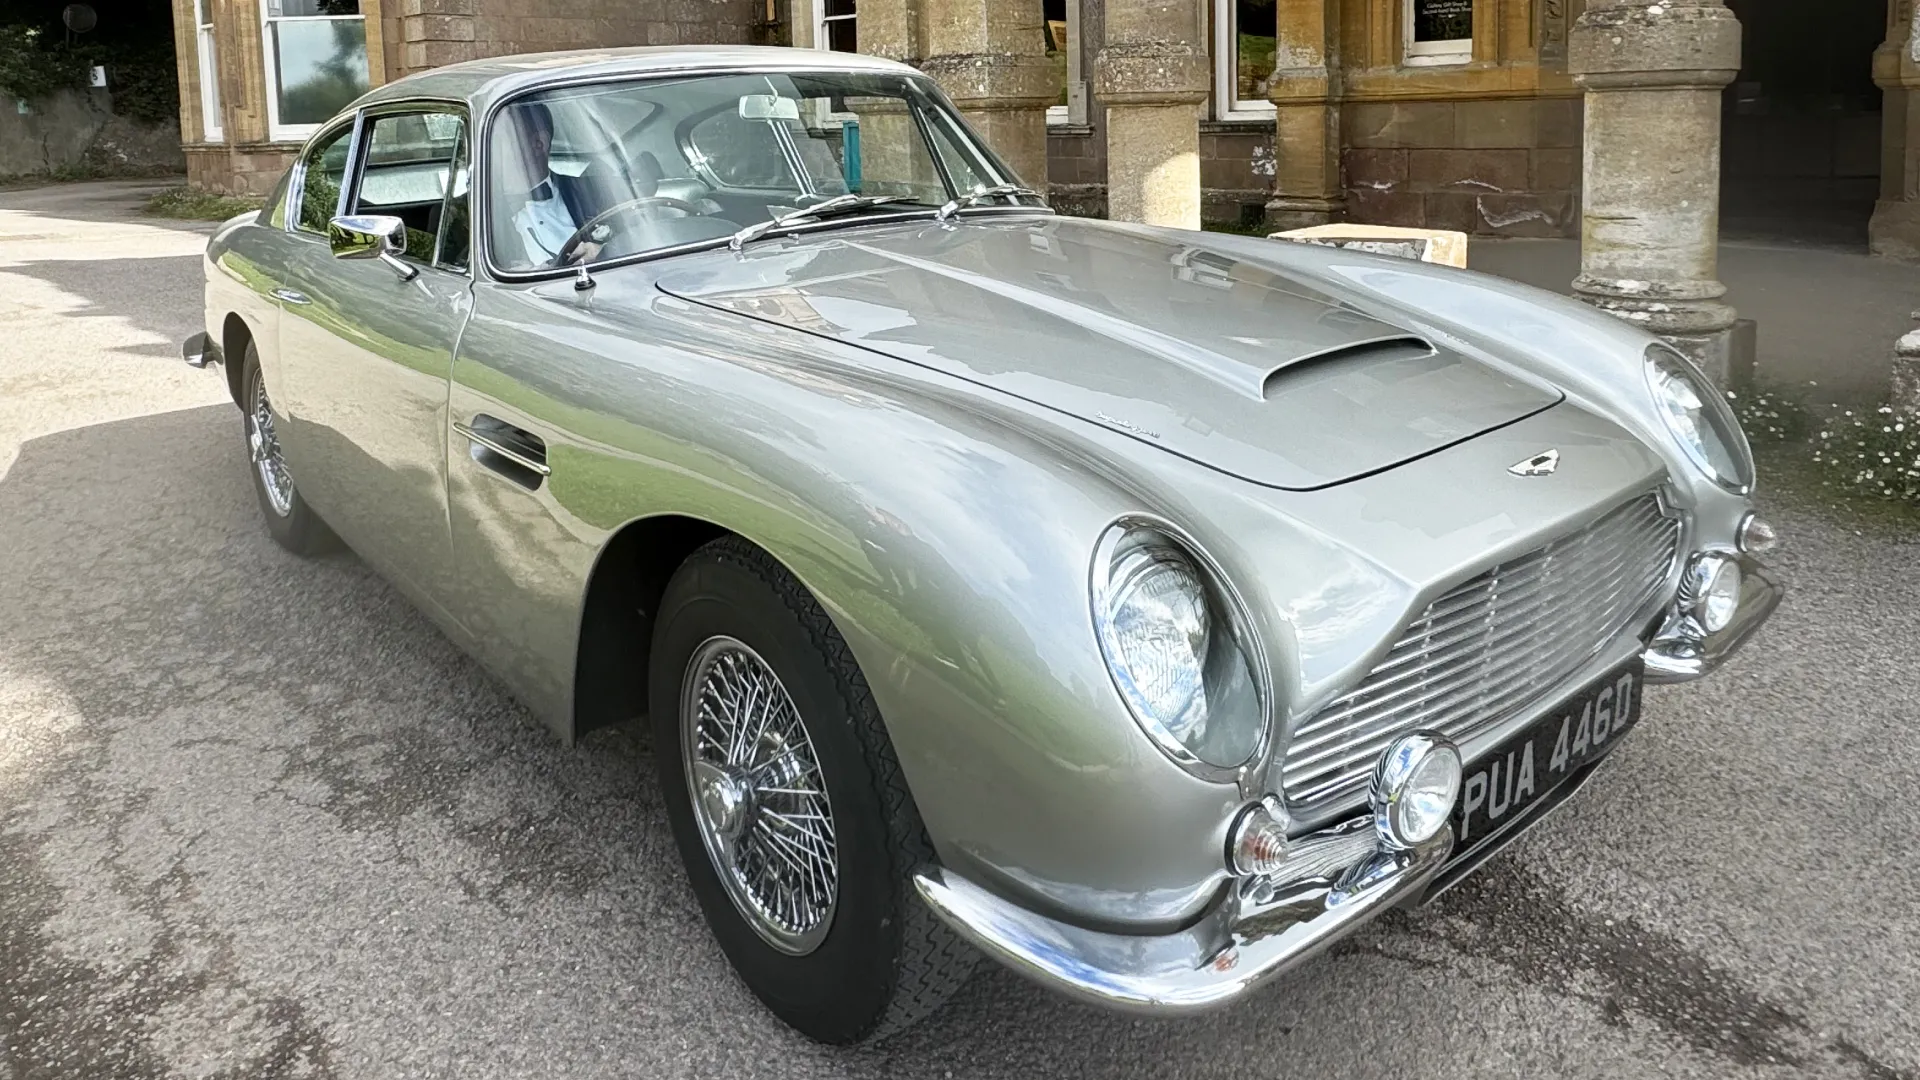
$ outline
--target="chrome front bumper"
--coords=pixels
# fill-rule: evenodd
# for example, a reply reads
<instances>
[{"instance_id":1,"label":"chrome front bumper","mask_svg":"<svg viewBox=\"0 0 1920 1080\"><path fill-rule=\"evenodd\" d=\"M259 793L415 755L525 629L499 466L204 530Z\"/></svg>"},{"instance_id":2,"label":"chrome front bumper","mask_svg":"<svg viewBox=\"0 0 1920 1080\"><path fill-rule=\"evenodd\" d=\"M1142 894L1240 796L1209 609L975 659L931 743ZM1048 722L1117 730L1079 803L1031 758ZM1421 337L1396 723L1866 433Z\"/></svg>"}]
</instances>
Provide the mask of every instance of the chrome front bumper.
<instances>
[{"instance_id":1,"label":"chrome front bumper","mask_svg":"<svg viewBox=\"0 0 1920 1080\"><path fill-rule=\"evenodd\" d=\"M1742 574L1740 601L1732 621L1721 631L1709 634L1678 600L1644 654L1647 681L1651 683L1675 683L1695 680L1713 671L1735 652L1767 621L1784 597L1785 590L1755 558L1744 554L1737 557Z\"/></svg>"},{"instance_id":2,"label":"chrome front bumper","mask_svg":"<svg viewBox=\"0 0 1920 1080\"><path fill-rule=\"evenodd\" d=\"M1103 1006L1150 1014L1185 1013L1222 1005L1296 966L1387 909L1416 898L1445 865L1454 845L1450 827L1421 848L1402 852L1377 851L1333 880L1298 881L1256 901L1239 884L1230 898L1195 925L1181 932L1158 936L1136 936L1088 930L1032 913L938 867L917 873L915 883L922 897L945 922L990 956L1018 972L1079 999Z\"/></svg>"}]
</instances>

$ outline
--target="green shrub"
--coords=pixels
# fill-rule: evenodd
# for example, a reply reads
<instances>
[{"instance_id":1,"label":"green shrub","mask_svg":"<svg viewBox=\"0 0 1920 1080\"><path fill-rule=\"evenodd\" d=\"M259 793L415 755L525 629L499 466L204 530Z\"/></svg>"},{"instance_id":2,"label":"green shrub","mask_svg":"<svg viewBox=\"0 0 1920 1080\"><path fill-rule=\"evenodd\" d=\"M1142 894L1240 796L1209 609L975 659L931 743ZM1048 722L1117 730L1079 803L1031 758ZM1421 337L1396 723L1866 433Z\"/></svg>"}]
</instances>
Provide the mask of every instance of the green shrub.
<instances>
[{"instance_id":1,"label":"green shrub","mask_svg":"<svg viewBox=\"0 0 1920 1080\"><path fill-rule=\"evenodd\" d=\"M83 88L87 85L91 62L79 52L56 46L49 46L40 28L17 25L0 26L0 94L27 100L35 100L65 89Z\"/></svg>"}]
</instances>

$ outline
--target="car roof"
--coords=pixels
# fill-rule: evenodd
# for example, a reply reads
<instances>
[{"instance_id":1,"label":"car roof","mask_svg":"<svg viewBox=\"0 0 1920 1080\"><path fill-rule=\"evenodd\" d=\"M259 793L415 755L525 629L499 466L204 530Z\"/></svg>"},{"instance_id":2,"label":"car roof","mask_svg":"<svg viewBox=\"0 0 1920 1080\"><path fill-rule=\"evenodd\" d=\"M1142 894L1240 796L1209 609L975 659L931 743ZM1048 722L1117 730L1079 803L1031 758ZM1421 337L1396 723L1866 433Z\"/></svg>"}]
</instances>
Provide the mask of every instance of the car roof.
<instances>
[{"instance_id":1,"label":"car roof","mask_svg":"<svg viewBox=\"0 0 1920 1080\"><path fill-rule=\"evenodd\" d=\"M693 46L616 48L502 56L454 64L417 73L376 88L352 104L354 109L389 101L422 98L465 100L476 114L504 97L549 83L694 71L765 71L770 70L917 73L902 63L860 54L773 46Z\"/></svg>"}]
</instances>

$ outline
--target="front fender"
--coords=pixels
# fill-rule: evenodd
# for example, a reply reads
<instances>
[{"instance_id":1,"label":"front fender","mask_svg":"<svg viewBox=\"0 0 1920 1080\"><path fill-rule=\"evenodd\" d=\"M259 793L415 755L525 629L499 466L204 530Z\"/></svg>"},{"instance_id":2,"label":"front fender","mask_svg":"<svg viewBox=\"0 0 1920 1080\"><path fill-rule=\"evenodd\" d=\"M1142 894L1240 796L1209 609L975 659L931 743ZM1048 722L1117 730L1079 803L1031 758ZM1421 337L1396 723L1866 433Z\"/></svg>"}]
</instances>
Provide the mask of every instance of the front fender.
<instances>
[{"instance_id":1,"label":"front fender","mask_svg":"<svg viewBox=\"0 0 1920 1080\"><path fill-rule=\"evenodd\" d=\"M1224 832L1241 799L1236 785L1199 780L1168 760L1141 732L1115 692L1094 635L1089 594L1090 556L1114 519L1156 505L1129 487L1121 466L1068 431L1080 422L1017 414L1020 403L923 372L903 376L897 362L634 289L611 273L595 288L594 313L570 304L571 284L486 304L469 337L484 340L493 323L542 316L543 349L523 367L571 405L546 410L570 430L549 444L554 496L580 531L610 537L626 522L667 513L709 522L744 536L777 557L822 603L859 662L885 720L907 782L942 863L1029 908L1087 925L1124 929L1168 928L1192 920L1215 898L1224 879Z\"/></svg>"}]
</instances>

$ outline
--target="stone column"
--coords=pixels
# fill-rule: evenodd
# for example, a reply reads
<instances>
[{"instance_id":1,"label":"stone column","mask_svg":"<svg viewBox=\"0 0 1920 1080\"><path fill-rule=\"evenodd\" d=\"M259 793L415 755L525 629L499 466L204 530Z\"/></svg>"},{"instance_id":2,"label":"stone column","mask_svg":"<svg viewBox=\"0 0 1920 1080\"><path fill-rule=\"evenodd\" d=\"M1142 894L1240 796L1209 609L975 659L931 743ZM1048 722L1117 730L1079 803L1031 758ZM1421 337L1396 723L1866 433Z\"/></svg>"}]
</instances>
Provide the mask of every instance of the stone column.
<instances>
[{"instance_id":1,"label":"stone column","mask_svg":"<svg viewBox=\"0 0 1920 1080\"><path fill-rule=\"evenodd\" d=\"M1734 309L1721 301L1727 289L1717 280L1722 89L1733 80L1740 66L1740 26L1720 0L1590 0L1569 34L1569 68L1585 92L1582 271L1572 287L1583 300L1668 338L1722 383L1730 376Z\"/></svg>"},{"instance_id":2,"label":"stone column","mask_svg":"<svg viewBox=\"0 0 1920 1080\"><path fill-rule=\"evenodd\" d=\"M1889 4L1888 37L1873 57L1874 79L1883 91L1883 116L1881 190L1869 227L1870 248L1873 254L1904 259L1920 259L1920 60L1915 59L1914 0L1894 0Z\"/></svg>"},{"instance_id":3,"label":"stone column","mask_svg":"<svg viewBox=\"0 0 1920 1080\"><path fill-rule=\"evenodd\" d=\"M183 145L203 142L201 106L197 24L194 18L193 0L174 0L172 8L174 31L177 85L180 104L179 126Z\"/></svg>"},{"instance_id":4,"label":"stone column","mask_svg":"<svg viewBox=\"0 0 1920 1080\"><path fill-rule=\"evenodd\" d=\"M1266 218L1269 227L1282 230L1322 225L1344 218L1346 205L1341 169L1340 57L1338 0L1278 0L1276 57L1285 58L1273 77L1268 96L1275 106L1275 146L1276 168L1273 198L1267 203Z\"/></svg>"},{"instance_id":5,"label":"stone column","mask_svg":"<svg viewBox=\"0 0 1920 1080\"><path fill-rule=\"evenodd\" d=\"M1199 229L1201 208L1199 161L1198 105L1205 100L1209 87L1208 57L1198 0L1110 0L1105 9L1105 44L1097 57L1094 93L1105 107L1109 217L1118 220Z\"/></svg>"},{"instance_id":6,"label":"stone column","mask_svg":"<svg viewBox=\"0 0 1920 1080\"><path fill-rule=\"evenodd\" d=\"M934 179L922 174L931 166L925 157L911 152L919 137L912 130L913 121L902 102L891 105L862 102L849 107L861 121L863 166L870 193L886 193L894 190L886 185L903 181L918 183ZM897 0L856 5L857 36L861 52L919 66L927 50L919 0Z\"/></svg>"},{"instance_id":7,"label":"stone column","mask_svg":"<svg viewBox=\"0 0 1920 1080\"><path fill-rule=\"evenodd\" d=\"M262 26L259 0L212 0L211 8L214 13L215 50L221 76L221 93L227 143L232 146L269 140L268 94L272 92L266 80Z\"/></svg>"},{"instance_id":8,"label":"stone column","mask_svg":"<svg viewBox=\"0 0 1920 1080\"><path fill-rule=\"evenodd\" d=\"M1047 178L1046 109L1057 93L1046 57L1042 6L1039 0L923 0L921 16L928 52L920 68L936 78L970 124L1025 183L1044 190Z\"/></svg>"}]
</instances>

